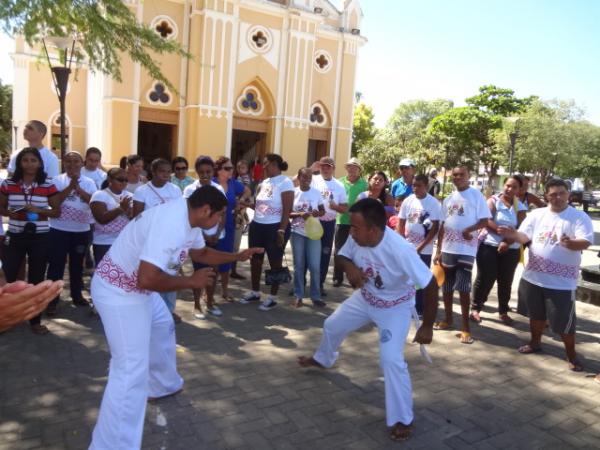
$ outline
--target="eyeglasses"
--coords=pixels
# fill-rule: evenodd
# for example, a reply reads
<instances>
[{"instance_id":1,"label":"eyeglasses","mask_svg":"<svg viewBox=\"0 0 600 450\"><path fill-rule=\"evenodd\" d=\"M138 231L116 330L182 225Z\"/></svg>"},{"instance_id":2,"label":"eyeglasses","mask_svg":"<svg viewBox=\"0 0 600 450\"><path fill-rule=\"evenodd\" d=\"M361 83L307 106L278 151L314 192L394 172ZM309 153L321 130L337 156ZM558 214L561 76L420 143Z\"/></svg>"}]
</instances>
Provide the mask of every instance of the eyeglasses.
<instances>
[{"instance_id":1,"label":"eyeglasses","mask_svg":"<svg viewBox=\"0 0 600 450\"><path fill-rule=\"evenodd\" d=\"M128 179L126 178L113 178L113 180L119 182L123 183L128 182Z\"/></svg>"},{"instance_id":2,"label":"eyeglasses","mask_svg":"<svg viewBox=\"0 0 600 450\"><path fill-rule=\"evenodd\" d=\"M174 171L183 171L189 169L185 166L178 166L180 167L175 167Z\"/></svg>"},{"instance_id":3,"label":"eyeglasses","mask_svg":"<svg viewBox=\"0 0 600 450\"><path fill-rule=\"evenodd\" d=\"M222 167L221 170L231 171L233 170L233 166L224 166L226 167Z\"/></svg>"}]
</instances>

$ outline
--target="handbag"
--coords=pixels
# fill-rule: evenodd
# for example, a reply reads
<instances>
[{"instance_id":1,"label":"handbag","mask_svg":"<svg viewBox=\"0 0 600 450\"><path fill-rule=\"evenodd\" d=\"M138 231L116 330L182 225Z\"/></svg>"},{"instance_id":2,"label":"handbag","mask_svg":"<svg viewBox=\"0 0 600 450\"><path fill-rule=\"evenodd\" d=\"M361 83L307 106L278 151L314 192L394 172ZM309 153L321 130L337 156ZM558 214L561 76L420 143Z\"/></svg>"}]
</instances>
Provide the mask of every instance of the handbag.
<instances>
[{"instance_id":1,"label":"handbag","mask_svg":"<svg viewBox=\"0 0 600 450\"><path fill-rule=\"evenodd\" d=\"M269 286L273 285L288 284L292 279L291 273L287 265L287 259L284 255L286 266L276 269L271 268L265 270L265 285Z\"/></svg>"}]
</instances>

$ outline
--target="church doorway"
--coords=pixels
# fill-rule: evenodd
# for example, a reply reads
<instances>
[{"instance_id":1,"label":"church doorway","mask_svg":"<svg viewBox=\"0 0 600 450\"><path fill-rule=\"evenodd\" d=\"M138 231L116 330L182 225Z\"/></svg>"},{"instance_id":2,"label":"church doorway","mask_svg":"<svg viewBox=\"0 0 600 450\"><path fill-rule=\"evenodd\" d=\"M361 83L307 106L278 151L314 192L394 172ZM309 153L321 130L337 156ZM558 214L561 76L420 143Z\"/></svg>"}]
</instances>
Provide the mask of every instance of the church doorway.
<instances>
[{"instance_id":1,"label":"church doorway","mask_svg":"<svg viewBox=\"0 0 600 450\"><path fill-rule=\"evenodd\" d=\"M232 140L231 159L234 164L241 160L245 160L250 164L254 162L256 158L262 158L266 152L266 133L251 131L234 129L232 133Z\"/></svg>"},{"instance_id":2,"label":"church doorway","mask_svg":"<svg viewBox=\"0 0 600 450\"><path fill-rule=\"evenodd\" d=\"M176 149L175 143L176 139L176 126L168 124L140 121L138 128L138 154L143 157L145 166L157 158L162 158L171 161Z\"/></svg>"},{"instance_id":3,"label":"church doorway","mask_svg":"<svg viewBox=\"0 0 600 450\"><path fill-rule=\"evenodd\" d=\"M310 127L309 132L309 137L307 153L307 160L306 164L308 168L314 162L325 156L329 156L329 151L330 129L326 128Z\"/></svg>"}]
</instances>

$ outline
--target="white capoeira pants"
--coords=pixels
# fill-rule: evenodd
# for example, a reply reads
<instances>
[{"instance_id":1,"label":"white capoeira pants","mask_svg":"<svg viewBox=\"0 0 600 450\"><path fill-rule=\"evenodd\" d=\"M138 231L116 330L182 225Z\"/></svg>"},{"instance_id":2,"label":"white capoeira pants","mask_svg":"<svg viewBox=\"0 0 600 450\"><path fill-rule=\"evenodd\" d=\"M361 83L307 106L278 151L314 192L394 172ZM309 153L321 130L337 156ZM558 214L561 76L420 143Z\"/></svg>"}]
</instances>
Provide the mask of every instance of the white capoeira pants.
<instances>
[{"instance_id":1,"label":"white capoeira pants","mask_svg":"<svg viewBox=\"0 0 600 450\"><path fill-rule=\"evenodd\" d=\"M379 331L380 363L384 376L386 412L386 421L388 426L392 426L399 422L409 426L413 420L413 410L412 387L407 364L403 357L405 343L409 330L415 301L408 301L393 308L384 309L372 306L365 301L360 291L355 291L348 299L344 301L330 317L325 320L323 328L323 336L319 347L313 356L316 361L327 368L332 367L340 354L336 351L347 335L352 332L371 322L375 323Z\"/></svg>"},{"instance_id":2,"label":"white capoeira pants","mask_svg":"<svg viewBox=\"0 0 600 450\"><path fill-rule=\"evenodd\" d=\"M92 281L91 292L94 304L102 320L111 355L108 380L101 405L98 420L94 429L90 449L97 450L128 450L141 448L146 405L148 397L160 397L171 394L181 389L183 382L176 369L176 344L173 318L163 300L158 293L143 294L124 291L95 276Z\"/></svg>"}]
</instances>

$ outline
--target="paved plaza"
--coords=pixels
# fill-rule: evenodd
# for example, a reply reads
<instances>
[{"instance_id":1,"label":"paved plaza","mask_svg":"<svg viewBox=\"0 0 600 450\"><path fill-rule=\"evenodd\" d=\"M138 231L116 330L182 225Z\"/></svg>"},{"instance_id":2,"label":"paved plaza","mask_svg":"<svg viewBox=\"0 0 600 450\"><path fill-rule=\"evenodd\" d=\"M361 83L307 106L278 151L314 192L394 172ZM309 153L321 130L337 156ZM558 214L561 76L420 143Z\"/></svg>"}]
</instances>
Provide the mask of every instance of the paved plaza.
<instances>
[{"instance_id":1,"label":"paved plaza","mask_svg":"<svg viewBox=\"0 0 600 450\"><path fill-rule=\"evenodd\" d=\"M300 369L296 363L297 356L308 354L319 342L323 320L352 290L347 287L329 290L329 309L319 311L307 306L296 311L283 302L271 312L259 312L255 305L223 304L224 317L200 321L192 318L191 293L182 293L177 309L185 321L177 327L179 369L186 382L182 394L148 405L143 445L146 449L280 449L307 448L322 449L431 448L482 449L505 448L600 448L600 385L593 382L593 375L600 370L600 308L578 302L578 349L586 364L584 373L569 372L560 341L546 334L543 354L519 355L515 349L528 338L526 321L517 314L515 327L507 327L497 320L495 298L490 299L482 324L473 326L474 345L462 345L451 331L436 331L430 348L433 364L425 363L416 344L408 344L405 351L413 382L415 402L414 436L404 444L389 441L385 423L383 379L378 364L378 335L372 326L351 335L342 346L340 361L329 371ZM100 320L85 310L63 302L57 318L47 322L52 334L36 337L24 325L0 336L0 450L43 448L78 449L87 448L107 378L108 354ZM245 285L235 284L232 293L239 297ZM286 287L281 298L289 301ZM589 249L585 258L596 257Z\"/></svg>"}]
</instances>

